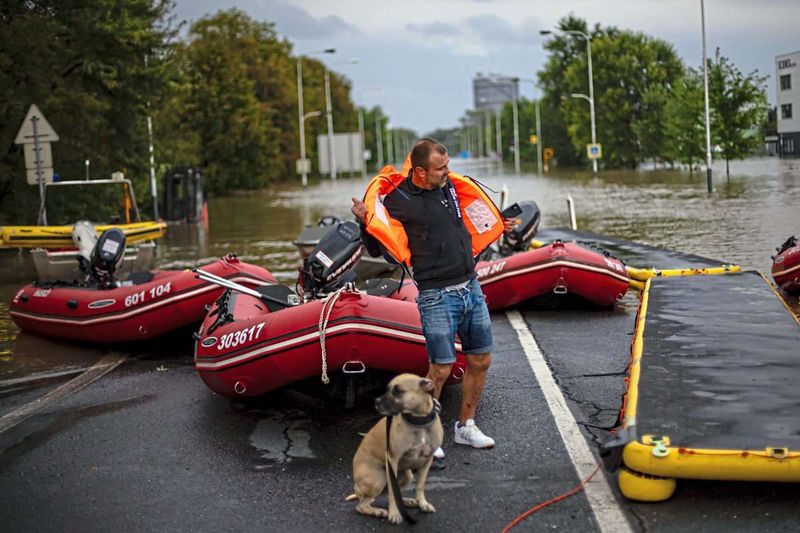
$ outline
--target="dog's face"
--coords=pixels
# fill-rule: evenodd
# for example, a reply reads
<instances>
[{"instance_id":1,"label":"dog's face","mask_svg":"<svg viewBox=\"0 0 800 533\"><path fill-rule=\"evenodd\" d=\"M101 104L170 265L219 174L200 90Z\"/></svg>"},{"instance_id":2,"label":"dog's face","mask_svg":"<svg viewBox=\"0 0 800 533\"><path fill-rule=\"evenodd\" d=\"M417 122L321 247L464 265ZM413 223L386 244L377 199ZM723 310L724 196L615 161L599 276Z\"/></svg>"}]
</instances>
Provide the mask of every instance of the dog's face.
<instances>
[{"instance_id":1,"label":"dog's face","mask_svg":"<svg viewBox=\"0 0 800 533\"><path fill-rule=\"evenodd\" d=\"M387 392L376 399L375 404L377 410L380 414L390 416L397 415L403 412L421 414L429 412L431 408L434 385L433 381L413 374L401 374L390 381L387 387Z\"/></svg>"}]
</instances>

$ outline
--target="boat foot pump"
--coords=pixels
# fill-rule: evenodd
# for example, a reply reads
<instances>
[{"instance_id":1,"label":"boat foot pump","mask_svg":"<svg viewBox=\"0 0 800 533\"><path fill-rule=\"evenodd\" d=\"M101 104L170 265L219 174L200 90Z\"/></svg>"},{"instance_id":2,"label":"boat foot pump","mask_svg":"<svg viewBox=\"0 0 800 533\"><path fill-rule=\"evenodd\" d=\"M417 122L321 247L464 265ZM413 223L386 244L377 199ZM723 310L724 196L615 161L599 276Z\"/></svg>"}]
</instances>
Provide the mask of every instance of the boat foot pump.
<instances>
[{"instance_id":1,"label":"boat foot pump","mask_svg":"<svg viewBox=\"0 0 800 533\"><path fill-rule=\"evenodd\" d=\"M345 283L354 279L354 275L352 271L361 255L360 227L350 220L336 225L322 237L316 247L303 262L300 272L300 278L304 293L313 298L317 298L335 290Z\"/></svg>"},{"instance_id":2,"label":"boat foot pump","mask_svg":"<svg viewBox=\"0 0 800 533\"><path fill-rule=\"evenodd\" d=\"M115 286L115 281L114 277L122 261L124 255L126 244L126 238L123 232L117 228L112 228L103 232L97 241L92 251L89 262L87 281L98 284L103 288L111 288Z\"/></svg>"}]
</instances>

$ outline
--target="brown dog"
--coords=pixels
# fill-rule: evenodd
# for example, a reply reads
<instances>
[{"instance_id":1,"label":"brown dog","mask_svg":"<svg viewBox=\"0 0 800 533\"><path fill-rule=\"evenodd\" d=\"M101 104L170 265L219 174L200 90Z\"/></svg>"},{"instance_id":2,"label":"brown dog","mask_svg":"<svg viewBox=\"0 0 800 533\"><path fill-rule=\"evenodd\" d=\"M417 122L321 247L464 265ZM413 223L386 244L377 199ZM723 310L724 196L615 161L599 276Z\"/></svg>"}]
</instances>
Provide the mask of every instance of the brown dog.
<instances>
[{"instance_id":1,"label":"brown dog","mask_svg":"<svg viewBox=\"0 0 800 533\"><path fill-rule=\"evenodd\" d=\"M389 523L398 524L404 521L397 505L391 484L387 482L389 465L394 469L401 489L408 488L416 475L416 498L403 498L405 506L418 508L424 512L435 512L435 508L425 498L424 490L427 476L433 459L432 454L443 442L443 429L438 414L438 403L433 399L434 384L431 380L412 374L403 374L392 379L387 388L387 393L375 400L376 409L385 416L367 433L357 450L353 460L353 470L355 493L347 498L348 501L359 499L356 509L359 513L380 517L388 517ZM389 506L388 510L372 506L372 502L387 488ZM392 420L390 428L390 450L387 458L386 425L389 416Z\"/></svg>"}]
</instances>

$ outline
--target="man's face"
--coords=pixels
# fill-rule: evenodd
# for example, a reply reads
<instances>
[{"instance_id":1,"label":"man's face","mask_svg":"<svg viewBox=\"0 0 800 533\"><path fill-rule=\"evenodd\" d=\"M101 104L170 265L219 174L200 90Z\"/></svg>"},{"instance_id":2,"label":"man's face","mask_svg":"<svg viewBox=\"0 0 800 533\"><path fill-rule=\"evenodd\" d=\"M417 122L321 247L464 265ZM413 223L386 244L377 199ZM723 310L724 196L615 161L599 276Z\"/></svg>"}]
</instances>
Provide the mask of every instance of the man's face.
<instances>
[{"instance_id":1,"label":"man's face","mask_svg":"<svg viewBox=\"0 0 800 533\"><path fill-rule=\"evenodd\" d=\"M423 169L417 166L416 172L419 172L423 182L427 187L423 188L433 189L440 188L444 186L448 175L450 171L449 166L449 157L446 152L444 155L434 151L430 155L427 168Z\"/></svg>"}]
</instances>

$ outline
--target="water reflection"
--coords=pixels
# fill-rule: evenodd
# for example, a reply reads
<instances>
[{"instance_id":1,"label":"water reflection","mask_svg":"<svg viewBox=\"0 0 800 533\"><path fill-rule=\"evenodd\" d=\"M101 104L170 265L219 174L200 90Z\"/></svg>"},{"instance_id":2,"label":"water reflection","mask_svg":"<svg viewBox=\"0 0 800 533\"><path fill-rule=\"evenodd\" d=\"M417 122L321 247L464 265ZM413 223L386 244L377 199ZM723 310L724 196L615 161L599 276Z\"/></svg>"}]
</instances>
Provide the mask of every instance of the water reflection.
<instances>
[{"instance_id":1,"label":"water reflection","mask_svg":"<svg viewBox=\"0 0 800 533\"><path fill-rule=\"evenodd\" d=\"M499 172L496 166L456 160L451 161L454 171L474 176L498 193L505 184L512 200L534 199L542 211L542 227L562 227L568 225L565 197L570 194L575 200L579 228L616 237L741 264L745 268L769 272L771 254L789 235L800 234L800 162L765 158L732 163L730 180L724 176L724 161L715 167L715 193L706 194L705 173L670 170L631 171L619 170L602 171L597 179L587 171L557 171L542 177L528 171L517 177L509 167ZM210 225L207 231L199 226L171 226L158 249L158 265L163 268L184 268L210 261L229 252L236 252L243 260L264 266L285 282L294 282L297 276L298 256L292 241L306 224L314 224L324 214L350 218L350 197L363 195L367 182L359 177L335 181L325 180L313 182L307 190L291 185L280 185L264 191L211 200L209 204ZM26 255L11 251L0 256L0 366L8 363L17 329L9 319L6 305L17 288L32 278L32 264ZM490 194L499 202L499 194Z\"/></svg>"}]
</instances>

